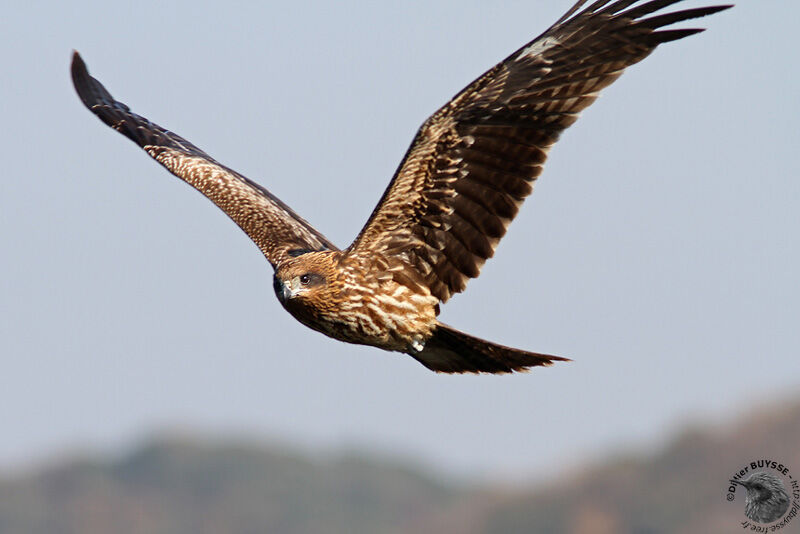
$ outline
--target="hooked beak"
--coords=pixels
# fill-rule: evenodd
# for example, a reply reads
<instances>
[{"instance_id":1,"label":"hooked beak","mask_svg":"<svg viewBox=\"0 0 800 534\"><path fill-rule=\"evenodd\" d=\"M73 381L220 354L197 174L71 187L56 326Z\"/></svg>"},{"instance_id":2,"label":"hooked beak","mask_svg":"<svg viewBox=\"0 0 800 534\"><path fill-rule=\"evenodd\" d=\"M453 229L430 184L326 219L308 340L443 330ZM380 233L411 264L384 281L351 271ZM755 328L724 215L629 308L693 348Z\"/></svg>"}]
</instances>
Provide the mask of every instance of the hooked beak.
<instances>
[{"instance_id":1,"label":"hooked beak","mask_svg":"<svg viewBox=\"0 0 800 534\"><path fill-rule=\"evenodd\" d=\"M274 276L273 285L276 295L282 304L286 304L289 300L293 298L303 291L299 283L296 278L288 282L285 282Z\"/></svg>"},{"instance_id":2,"label":"hooked beak","mask_svg":"<svg viewBox=\"0 0 800 534\"><path fill-rule=\"evenodd\" d=\"M283 281L276 277L275 277L273 281L273 285L275 293L280 302L283 304L291 297L291 289L284 284Z\"/></svg>"}]
</instances>

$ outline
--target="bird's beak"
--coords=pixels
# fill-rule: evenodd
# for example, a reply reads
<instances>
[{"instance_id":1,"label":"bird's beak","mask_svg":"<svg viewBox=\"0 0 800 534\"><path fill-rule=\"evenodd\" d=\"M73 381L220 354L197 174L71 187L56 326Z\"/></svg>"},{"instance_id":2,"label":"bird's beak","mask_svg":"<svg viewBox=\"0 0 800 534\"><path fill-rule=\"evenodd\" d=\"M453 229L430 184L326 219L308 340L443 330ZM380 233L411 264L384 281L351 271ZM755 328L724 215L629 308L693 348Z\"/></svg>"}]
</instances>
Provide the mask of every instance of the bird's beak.
<instances>
[{"instance_id":1,"label":"bird's beak","mask_svg":"<svg viewBox=\"0 0 800 534\"><path fill-rule=\"evenodd\" d=\"M275 277L273 283L275 293L277 297L282 304L286 302L291 295L291 291L283 282L283 281Z\"/></svg>"},{"instance_id":2,"label":"bird's beak","mask_svg":"<svg viewBox=\"0 0 800 534\"><path fill-rule=\"evenodd\" d=\"M735 485L739 485L744 487L747 488L747 485L741 481L731 479L730 482Z\"/></svg>"}]
</instances>

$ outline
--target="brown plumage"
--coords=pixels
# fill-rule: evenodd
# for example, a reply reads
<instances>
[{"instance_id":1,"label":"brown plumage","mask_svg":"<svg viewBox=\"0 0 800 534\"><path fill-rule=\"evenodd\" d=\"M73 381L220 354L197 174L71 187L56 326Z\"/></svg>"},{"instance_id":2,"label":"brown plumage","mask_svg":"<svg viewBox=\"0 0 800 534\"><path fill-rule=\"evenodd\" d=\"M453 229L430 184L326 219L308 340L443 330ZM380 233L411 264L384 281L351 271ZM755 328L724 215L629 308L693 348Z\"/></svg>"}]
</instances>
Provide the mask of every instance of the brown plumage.
<instances>
[{"instance_id":1,"label":"brown plumage","mask_svg":"<svg viewBox=\"0 0 800 534\"><path fill-rule=\"evenodd\" d=\"M599 0L584 8L588 0L581 0L548 30L471 83L423 124L384 194L360 234L348 248L340 250L267 190L219 163L192 144L129 110L91 77L77 51L73 57L72 78L82 102L105 123L135 142L166 168L208 197L237 223L259 247L275 270L275 291L283 306L302 323L336 339L410 354L433 371L506 373L565 359L503 347L462 333L437 321L439 303L464 290L469 279L477 277L484 262L490 258L541 171L549 149L603 88L615 81L627 67L647 57L659 44L699 33L699 29L661 30L663 26L721 11L731 6L716 6L652 15L682 0Z\"/></svg>"}]
</instances>

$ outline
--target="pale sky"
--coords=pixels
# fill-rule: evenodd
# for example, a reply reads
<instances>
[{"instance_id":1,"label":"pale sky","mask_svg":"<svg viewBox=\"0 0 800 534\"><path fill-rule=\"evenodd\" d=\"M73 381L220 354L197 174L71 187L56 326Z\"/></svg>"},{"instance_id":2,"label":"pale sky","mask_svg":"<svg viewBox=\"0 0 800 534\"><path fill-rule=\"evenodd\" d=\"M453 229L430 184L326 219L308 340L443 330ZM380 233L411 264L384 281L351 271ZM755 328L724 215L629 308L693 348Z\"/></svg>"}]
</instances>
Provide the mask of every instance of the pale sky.
<instances>
[{"instance_id":1,"label":"pale sky","mask_svg":"<svg viewBox=\"0 0 800 534\"><path fill-rule=\"evenodd\" d=\"M282 310L272 291L272 269L253 244L224 214L82 108L67 76L71 50L79 49L93 74L135 111L184 136L220 160L270 189L341 247L347 245L366 221L421 122L467 83L550 26L573 0L529 0L485 6L485 2L344 3L268 2L213 7L202 3L11 2L0 21L3 177L0 181L0 366L0 469L14 469L82 448L113 452L158 431L195 431L212 436L245 435L321 449L351 446L414 458L445 471L473 476L531 478L604 454L617 445L657 446L663 437L687 420L723 421L747 411L749 405L800 393L800 162L800 78L797 67L799 2L791 0L742 0L735 9L686 25L708 27L707 33L665 45L610 87L557 144L533 194L478 280L444 306L441 319L463 330L511 346L570 357L575 361L517 376L447 376L431 373L409 357L341 343L307 329Z\"/></svg>"}]
</instances>

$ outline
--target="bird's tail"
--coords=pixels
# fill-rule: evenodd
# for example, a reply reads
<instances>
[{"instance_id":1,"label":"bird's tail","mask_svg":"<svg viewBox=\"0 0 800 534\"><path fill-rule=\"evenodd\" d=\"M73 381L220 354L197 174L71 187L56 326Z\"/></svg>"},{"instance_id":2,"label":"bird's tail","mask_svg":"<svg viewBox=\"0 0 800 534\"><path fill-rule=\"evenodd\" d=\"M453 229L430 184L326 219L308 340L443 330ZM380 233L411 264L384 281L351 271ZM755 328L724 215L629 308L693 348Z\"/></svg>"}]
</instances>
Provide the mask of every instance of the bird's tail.
<instances>
[{"instance_id":1,"label":"bird's tail","mask_svg":"<svg viewBox=\"0 0 800 534\"><path fill-rule=\"evenodd\" d=\"M499 374L523 371L535 366L547 366L556 361L570 361L566 358L524 351L492 343L466 334L439 322L433 335L426 343L423 350L411 355L425 366L433 371L445 373L492 373Z\"/></svg>"}]
</instances>

